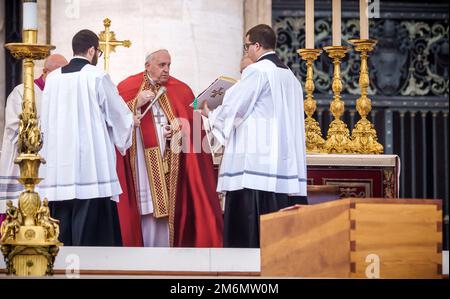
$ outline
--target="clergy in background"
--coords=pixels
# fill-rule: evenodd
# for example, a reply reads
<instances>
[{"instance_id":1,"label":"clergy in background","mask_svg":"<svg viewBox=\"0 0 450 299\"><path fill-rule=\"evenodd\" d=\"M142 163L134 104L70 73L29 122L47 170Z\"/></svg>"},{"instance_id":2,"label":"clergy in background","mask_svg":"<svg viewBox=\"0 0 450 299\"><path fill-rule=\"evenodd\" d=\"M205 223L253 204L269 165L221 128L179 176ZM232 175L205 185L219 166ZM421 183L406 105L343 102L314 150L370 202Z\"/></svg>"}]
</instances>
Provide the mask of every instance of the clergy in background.
<instances>
[{"instance_id":1,"label":"clergy in background","mask_svg":"<svg viewBox=\"0 0 450 299\"><path fill-rule=\"evenodd\" d=\"M118 170L121 184L124 191L120 198L119 211L124 246L222 247L223 222L219 199L215 190L216 180L211 155L204 152L193 153L193 109L189 106L195 97L188 86L170 75L171 57L168 51L164 49L149 52L145 62L145 71L127 78L118 85L119 91L133 113L141 116L140 127L136 128L133 137L133 145L124 158L118 161ZM182 151L175 151L179 140L172 137L175 132L182 135L186 142ZM168 90L149 108L151 101L161 88Z\"/></svg>"},{"instance_id":2,"label":"clergy in background","mask_svg":"<svg viewBox=\"0 0 450 299\"><path fill-rule=\"evenodd\" d=\"M17 148L19 124L19 115L22 111L22 101L24 90L23 83L14 88L8 97L6 102L5 117L5 125L1 150L0 159L0 214L4 214L6 210L6 204L7 200L12 200L15 207L17 207L17 200L20 194L25 189L17 180L19 176L19 166L13 162L18 157L18 148ZM59 54L52 54L45 60L42 75L38 78L34 80L34 87L36 108L38 117L40 116L42 91L44 88L47 75L54 70L67 64L66 58ZM0 217L0 224L2 218Z\"/></svg>"},{"instance_id":3,"label":"clergy in background","mask_svg":"<svg viewBox=\"0 0 450 299\"><path fill-rule=\"evenodd\" d=\"M303 99L301 85L292 72L279 58L274 51L276 44L276 34L270 26L261 24L249 30L246 34L244 48L249 58L254 62L244 69L241 80L226 92L222 105L211 111L205 106L202 113L209 118L213 135L225 148L219 175L217 192L226 192L224 222L224 247L259 247L259 216L298 203L306 203L306 160Z\"/></svg>"},{"instance_id":4,"label":"clergy in background","mask_svg":"<svg viewBox=\"0 0 450 299\"><path fill-rule=\"evenodd\" d=\"M108 75L101 69L95 66L100 55L98 35L89 30L81 30L72 39L73 58L69 64L53 72L48 76L43 94L41 124L44 135L44 143L41 154L48 162L40 167L40 176L45 179L37 187L41 197L48 197L52 217L60 220L60 240L67 246L120 246L122 242L116 204L122 191L116 172L116 148L123 154L132 143L133 116L119 95L115 86Z\"/></svg>"},{"instance_id":5,"label":"clergy in background","mask_svg":"<svg viewBox=\"0 0 450 299\"><path fill-rule=\"evenodd\" d=\"M246 68L251 64L254 62L249 58L247 54L244 54L242 58L241 57L240 66L240 71L241 75L242 73L245 69Z\"/></svg>"}]
</instances>

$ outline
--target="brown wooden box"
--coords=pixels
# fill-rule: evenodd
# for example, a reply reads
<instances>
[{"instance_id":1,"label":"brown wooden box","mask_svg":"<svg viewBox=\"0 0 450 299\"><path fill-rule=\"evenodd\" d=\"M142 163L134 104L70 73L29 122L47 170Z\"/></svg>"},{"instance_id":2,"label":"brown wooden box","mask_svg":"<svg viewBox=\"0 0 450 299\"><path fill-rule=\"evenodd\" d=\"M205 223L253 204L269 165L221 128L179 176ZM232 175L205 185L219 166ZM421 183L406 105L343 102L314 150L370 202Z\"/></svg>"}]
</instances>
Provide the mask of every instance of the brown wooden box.
<instances>
[{"instance_id":1,"label":"brown wooden box","mask_svg":"<svg viewBox=\"0 0 450 299\"><path fill-rule=\"evenodd\" d=\"M310 206L303 206L296 210L277 212L261 216L261 275L264 276L360 278L372 277L387 278L442 278L442 209L440 200L402 199L363 199L349 198Z\"/></svg>"}]
</instances>

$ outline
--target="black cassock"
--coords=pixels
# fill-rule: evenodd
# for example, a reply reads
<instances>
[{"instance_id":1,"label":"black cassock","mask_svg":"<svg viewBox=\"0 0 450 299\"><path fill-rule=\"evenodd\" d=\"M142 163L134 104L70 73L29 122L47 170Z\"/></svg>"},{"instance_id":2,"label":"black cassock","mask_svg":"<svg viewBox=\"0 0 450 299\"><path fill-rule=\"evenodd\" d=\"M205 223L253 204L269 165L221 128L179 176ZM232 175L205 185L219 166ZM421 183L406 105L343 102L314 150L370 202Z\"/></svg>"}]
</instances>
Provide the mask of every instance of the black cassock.
<instances>
[{"instance_id":1,"label":"black cassock","mask_svg":"<svg viewBox=\"0 0 450 299\"><path fill-rule=\"evenodd\" d=\"M224 247L253 248L260 248L260 226L259 215L270 213L297 204L307 204L307 196L288 196L288 194L278 193L249 189L242 189L234 191L227 191L226 195L224 219ZM280 60L276 54L270 54L263 57L258 60L270 60L279 68L288 69L288 67Z\"/></svg>"},{"instance_id":2,"label":"black cassock","mask_svg":"<svg viewBox=\"0 0 450 299\"><path fill-rule=\"evenodd\" d=\"M260 244L260 226L259 215L270 213L297 204L307 204L307 200L306 196L289 196L285 194L249 189L242 189L235 191L230 191L226 193L224 220L224 247L253 248L259 248Z\"/></svg>"},{"instance_id":3,"label":"black cassock","mask_svg":"<svg viewBox=\"0 0 450 299\"><path fill-rule=\"evenodd\" d=\"M49 207L53 218L60 220L60 234L59 239L66 246L122 246L122 241L119 221L116 203L109 198L76 199L59 201L49 201ZM73 58L67 66L61 68L61 73L69 73L78 72L86 65L90 63L87 60L78 58Z\"/></svg>"},{"instance_id":4,"label":"black cassock","mask_svg":"<svg viewBox=\"0 0 450 299\"><path fill-rule=\"evenodd\" d=\"M64 246L122 246L122 241L119 221L116 203L109 198L97 198L93 199L79 199L49 202L52 217L60 220L60 233L59 240L64 243Z\"/></svg>"}]
</instances>

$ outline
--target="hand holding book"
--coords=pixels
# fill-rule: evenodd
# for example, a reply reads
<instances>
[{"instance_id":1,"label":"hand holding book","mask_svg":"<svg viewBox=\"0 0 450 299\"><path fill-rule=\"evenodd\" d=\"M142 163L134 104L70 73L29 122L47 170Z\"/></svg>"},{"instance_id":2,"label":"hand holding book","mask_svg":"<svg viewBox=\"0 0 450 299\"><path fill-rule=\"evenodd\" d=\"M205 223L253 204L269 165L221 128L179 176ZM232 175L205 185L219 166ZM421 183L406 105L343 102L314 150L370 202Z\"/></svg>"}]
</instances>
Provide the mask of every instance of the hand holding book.
<instances>
[{"instance_id":1,"label":"hand holding book","mask_svg":"<svg viewBox=\"0 0 450 299\"><path fill-rule=\"evenodd\" d=\"M190 107L196 108L193 110L199 109L203 109L204 105L204 102L207 102L208 108L213 111L217 106L221 105L226 91L237 82L235 79L227 77L221 76L214 81L211 85L197 96L194 100Z\"/></svg>"}]
</instances>

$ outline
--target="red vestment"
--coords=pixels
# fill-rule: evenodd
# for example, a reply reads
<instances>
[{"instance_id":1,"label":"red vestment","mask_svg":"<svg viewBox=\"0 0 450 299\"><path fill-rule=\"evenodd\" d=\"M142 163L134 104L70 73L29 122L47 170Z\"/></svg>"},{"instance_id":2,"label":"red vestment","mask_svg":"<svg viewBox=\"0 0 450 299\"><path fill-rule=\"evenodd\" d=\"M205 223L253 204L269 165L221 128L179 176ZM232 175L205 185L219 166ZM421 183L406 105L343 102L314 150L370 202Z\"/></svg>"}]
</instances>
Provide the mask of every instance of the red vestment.
<instances>
[{"instance_id":1,"label":"red vestment","mask_svg":"<svg viewBox=\"0 0 450 299\"><path fill-rule=\"evenodd\" d=\"M169 168L170 179L166 176L167 191L155 193L160 194L166 192L169 199L169 206L168 210L169 220L170 242L173 247L223 247L223 219L219 200L215 189L217 183L212 161L211 155L205 152L193 153L193 109L189 106L194 98L192 91L186 84L170 76L168 82L164 85L167 89L166 96L162 97L159 103L171 124L177 119L183 119L188 122L188 127L185 122L181 129L184 134L190 134L188 145L190 150L176 154L170 153ZM140 214L136 194L136 173L134 169L136 152L135 148L136 144L134 139L133 145L124 157L117 155L117 170L123 191L118 206L118 210L121 227L123 246L143 246ZM144 72L129 77L118 85L119 92L130 108L134 111L137 95L144 89L148 89ZM159 143L154 124L152 109L141 119L141 136L136 136L132 138L141 138L147 155L158 154ZM161 179L158 183L153 172L162 163L153 163L154 159L149 158L146 162L150 177L153 181L152 191L161 185ZM148 104L142 107L143 112ZM169 190L174 186L174 190Z\"/></svg>"}]
</instances>

